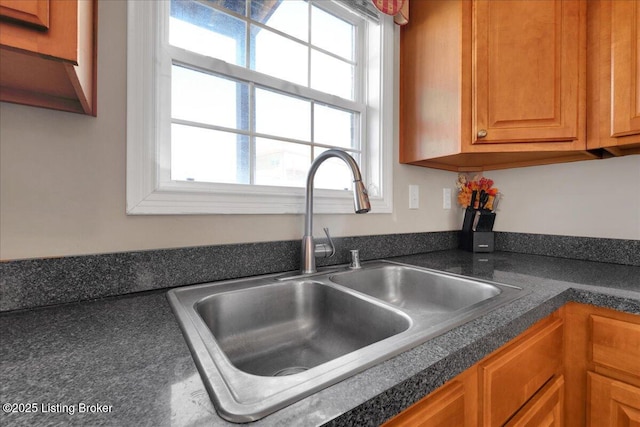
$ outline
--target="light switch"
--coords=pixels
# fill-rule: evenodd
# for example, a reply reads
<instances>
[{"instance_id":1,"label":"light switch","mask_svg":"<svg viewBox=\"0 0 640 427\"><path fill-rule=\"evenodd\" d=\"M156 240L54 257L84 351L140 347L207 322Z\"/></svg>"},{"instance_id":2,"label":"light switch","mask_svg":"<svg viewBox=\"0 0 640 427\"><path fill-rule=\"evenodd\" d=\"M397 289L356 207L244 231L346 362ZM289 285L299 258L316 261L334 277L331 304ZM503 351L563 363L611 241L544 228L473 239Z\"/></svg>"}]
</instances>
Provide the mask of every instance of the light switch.
<instances>
[{"instance_id":1,"label":"light switch","mask_svg":"<svg viewBox=\"0 0 640 427\"><path fill-rule=\"evenodd\" d=\"M443 209L447 210L451 209L451 200L452 192L451 188L443 188Z\"/></svg>"},{"instance_id":2,"label":"light switch","mask_svg":"<svg viewBox=\"0 0 640 427\"><path fill-rule=\"evenodd\" d=\"M418 209L419 207L419 186L417 185L409 185L409 209Z\"/></svg>"}]
</instances>

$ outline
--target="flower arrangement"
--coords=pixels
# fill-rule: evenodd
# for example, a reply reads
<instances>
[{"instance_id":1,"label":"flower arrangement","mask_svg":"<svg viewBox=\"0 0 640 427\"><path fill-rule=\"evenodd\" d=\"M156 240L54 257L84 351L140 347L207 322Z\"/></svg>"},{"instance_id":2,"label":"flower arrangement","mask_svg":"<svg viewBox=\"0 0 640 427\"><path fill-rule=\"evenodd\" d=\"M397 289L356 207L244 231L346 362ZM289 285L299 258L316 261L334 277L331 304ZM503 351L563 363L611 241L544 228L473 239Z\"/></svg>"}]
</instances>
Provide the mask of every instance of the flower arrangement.
<instances>
[{"instance_id":1,"label":"flower arrangement","mask_svg":"<svg viewBox=\"0 0 640 427\"><path fill-rule=\"evenodd\" d=\"M470 180L468 178L466 174L459 174L456 186L458 189L458 204L464 208L470 207L475 209L479 207L480 199L480 195L483 190L488 196L488 201L484 204L484 208L490 210L494 210L494 204L499 194L499 190L493 186L494 182L493 180L483 177L480 174L475 176ZM477 196L475 200L474 206L470 206L472 197L474 190Z\"/></svg>"}]
</instances>

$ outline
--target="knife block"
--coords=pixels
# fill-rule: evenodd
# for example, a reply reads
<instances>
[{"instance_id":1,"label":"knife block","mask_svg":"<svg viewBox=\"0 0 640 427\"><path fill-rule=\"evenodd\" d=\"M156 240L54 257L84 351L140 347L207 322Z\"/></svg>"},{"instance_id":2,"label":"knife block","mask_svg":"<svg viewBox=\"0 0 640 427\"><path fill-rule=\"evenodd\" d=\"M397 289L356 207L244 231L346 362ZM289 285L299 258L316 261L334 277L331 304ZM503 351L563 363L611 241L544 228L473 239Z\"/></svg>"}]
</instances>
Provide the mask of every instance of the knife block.
<instances>
[{"instance_id":1,"label":"knife block","mask_svg":"<svg viewBox=\"0 0 640 427\"><path fill-rule=\"evenodd\" d=\"M490 231L461 231L460 236L460 248L469 251L479 253L484 253L493 252L495 239L494 232Z\"/></svg>"},{"instance_id":2,"label":"knife block","mask_svg":"<svg viewBox=\"0 0 640 427\"><path fill-rule=\"evenodd\" d=\"M471 208L466 208L462 228L460 235L460 248L468 251L477 252L494 252L494 234L492 230L495 222L496 214L485 210L479 210Z\"/></svg>"}]
</instances>

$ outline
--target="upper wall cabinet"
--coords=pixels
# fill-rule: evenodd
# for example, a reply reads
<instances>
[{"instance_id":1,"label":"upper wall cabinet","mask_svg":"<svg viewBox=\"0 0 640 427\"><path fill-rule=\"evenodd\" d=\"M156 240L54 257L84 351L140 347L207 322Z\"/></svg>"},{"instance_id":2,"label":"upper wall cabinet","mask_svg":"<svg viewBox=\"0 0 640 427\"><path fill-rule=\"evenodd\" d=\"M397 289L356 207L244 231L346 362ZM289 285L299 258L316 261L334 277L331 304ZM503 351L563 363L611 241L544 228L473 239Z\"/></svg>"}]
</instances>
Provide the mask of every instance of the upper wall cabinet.
<instances>
[{"instance_id":1,"label":"upper wall cabinet","mask_svg":"<svg viewBox=\"0 0 640 427\"><path fill-rule=\"evenodd\" d=\"M513 142L546 141L577 141L582 136L579 131L581 120L579 110L584 103L580 97L584 74L581 64L581 17L580 4L576 1L516 1L512 2L484 0L474 1L473 22L472 87L474 122L472 140L474 144L489 144ZM583 148L579 143L574 148Z\"/></svg>"},{"instance_id":2,"label":"upper wall cabinet","mask_svg":"<svg viewBox=\"0 0 640 427\"><path fill-rule=\"evenodd\" d=\"M628 1L588 1L588 97L589 105L587 126L588 148L604 148L615 155L640 153L640 0Z\"/></svg>"},{"instance_id":3,"label":"upper wall cabinet","mask_svg":"<svg viewBox=\"0 0 640 427\"><path fill-rule=\"evenodd\" d=\"M0 100L29 105L92 115L96 114L96 0L0 0Z\"/></svg>"},{"instance_id":4,"label":"upper wall cabinet","mask_svg":"<svg viewBox=\"0 0 640 427\"><path fill-rule=\"evenodd\" d=\"M49 29L49 0L0 0L0 16L4 17L8 19L12 19L16 22L26 25L30 25L45 30Z\"/></svg>"},{"instance_id":5,"label":"upper wall cabinet","mask_svg":"<svg viewBox=\"0 0 640 427\"><path fill-rule=\"evenodd\" d=\"M402 28L401 41L400 162L459 171L483 170L595 158L586 148L586 0L502 1L480 0L459 0L453 1L425 0L411 3L411 22Z\"/></svg>"}]
</instances>

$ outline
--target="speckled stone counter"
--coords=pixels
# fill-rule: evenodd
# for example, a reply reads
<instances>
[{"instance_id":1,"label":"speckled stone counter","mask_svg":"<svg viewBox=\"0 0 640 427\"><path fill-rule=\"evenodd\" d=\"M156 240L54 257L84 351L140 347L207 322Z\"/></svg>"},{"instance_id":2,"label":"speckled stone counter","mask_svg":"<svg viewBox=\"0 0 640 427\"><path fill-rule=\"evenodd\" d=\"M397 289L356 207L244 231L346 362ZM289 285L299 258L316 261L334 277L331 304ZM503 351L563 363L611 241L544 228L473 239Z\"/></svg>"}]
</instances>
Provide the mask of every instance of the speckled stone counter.
<instances>
[{"instance_id":1,"label":"speckled stone counter","mask_svg":"<svg viewBox=\"0 0 640 427\"><path fill-rule=\"evenodd\" d=\"M0 401L3 405L0 425L138 425L161 426L233 425L218 417L210 401L164 293L154 291L127 296L0 314ZM296 403L252 424L256 426L369 425L377 425L399 412L516 336L533 323L570 301L589 303L640 315L640 267L628 266L510 253L475 254L451 250L396 258L392 260L520 286L531 291L523 297Z\"/></svg>"}]
</instances>

